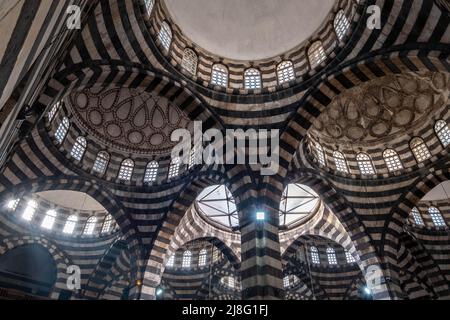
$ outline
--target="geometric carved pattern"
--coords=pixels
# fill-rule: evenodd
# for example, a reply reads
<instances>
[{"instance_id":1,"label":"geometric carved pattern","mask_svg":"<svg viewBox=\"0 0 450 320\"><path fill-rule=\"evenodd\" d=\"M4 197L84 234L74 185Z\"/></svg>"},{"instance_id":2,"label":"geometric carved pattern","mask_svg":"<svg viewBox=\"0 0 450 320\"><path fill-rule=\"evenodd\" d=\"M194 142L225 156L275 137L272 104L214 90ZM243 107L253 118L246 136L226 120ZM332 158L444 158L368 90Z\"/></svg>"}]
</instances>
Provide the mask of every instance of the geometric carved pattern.
<instances>
[{"instance_id":1,"label":"geometric carved pattern","mask_svg":"<svg viewBox=\"0 0 450 320\"><path fill-rule=\"evenodd\" d=\"M391 141L394 135L404 133L409 129L429 118L429 114L433 111L442 108L448 99L449 83L447 76L441 73L430 73L424 74L407 73L398 75L393 75L370 81L358 87L348 90L335 98L332 102L314 123L312 134L316 137L320 137L331 143L337 142L366 144Z\"/></svg>"},{"instance_id":2,"label":"geometric carved pattern","mask_svg":"<svg viewBox=\"0 0 450 320\"><path fill-rule=\"evenodd\" d=\"M173 131L179 128L188 128L190 121L182 111L166 98L133 89L122 88L102 89L99 93L93 89L86 89L82 91L72 93L70 97L70 103L78 123L87 131L89 135L96 138L101 143L112 148L124 151L143 154L168 154L176 144L170 141L170 137Z\"/></svg>"}]
</instances>

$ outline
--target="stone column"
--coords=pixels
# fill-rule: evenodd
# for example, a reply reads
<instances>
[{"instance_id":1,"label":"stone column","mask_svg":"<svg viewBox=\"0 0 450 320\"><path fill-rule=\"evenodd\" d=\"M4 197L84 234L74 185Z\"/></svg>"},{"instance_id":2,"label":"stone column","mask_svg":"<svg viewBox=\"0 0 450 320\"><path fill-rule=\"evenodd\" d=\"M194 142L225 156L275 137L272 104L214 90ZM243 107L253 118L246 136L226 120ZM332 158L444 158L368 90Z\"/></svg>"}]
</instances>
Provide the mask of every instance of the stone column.
<instances>
[{"instance_id":1,"label":"stone column","mask_svg":"<svg viewBox=\"0 0 450 320\"><path fill-rule=\"evenodd\" d=\"M240 212L241 252L242 257L241 270L242 296L243 300L253 300L282 299L284 295L282 283L282 268L279 238L279 222L278 211L264 204L263 200L254 202L259 205L249 205ZM257 220L257 212L264 212L264 220Z\"/></svg>"}]
</instances>

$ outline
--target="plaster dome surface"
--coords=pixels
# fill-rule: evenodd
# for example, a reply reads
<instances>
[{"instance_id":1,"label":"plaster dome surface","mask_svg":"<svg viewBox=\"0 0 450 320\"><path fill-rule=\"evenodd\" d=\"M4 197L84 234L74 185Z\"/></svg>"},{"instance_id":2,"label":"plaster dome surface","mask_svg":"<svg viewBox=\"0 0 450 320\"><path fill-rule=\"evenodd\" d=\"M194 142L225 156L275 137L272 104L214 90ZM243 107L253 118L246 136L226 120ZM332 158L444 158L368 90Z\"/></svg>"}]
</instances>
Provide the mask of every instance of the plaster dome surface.
<instances>
[{"instance_id":1,"label":"plaster dome surface","mask_svg":"<svg viewBox=\"0 0 450 320\"><path fill-rule=\"evenodd\" d=\"M293 49L314 34L324 22L335 4L335 0L200 0L165 0L166 6L175 22L186 36L202 48L222 57L237 60L260 60L274 57Z\"/></svg>"}]
</instances>

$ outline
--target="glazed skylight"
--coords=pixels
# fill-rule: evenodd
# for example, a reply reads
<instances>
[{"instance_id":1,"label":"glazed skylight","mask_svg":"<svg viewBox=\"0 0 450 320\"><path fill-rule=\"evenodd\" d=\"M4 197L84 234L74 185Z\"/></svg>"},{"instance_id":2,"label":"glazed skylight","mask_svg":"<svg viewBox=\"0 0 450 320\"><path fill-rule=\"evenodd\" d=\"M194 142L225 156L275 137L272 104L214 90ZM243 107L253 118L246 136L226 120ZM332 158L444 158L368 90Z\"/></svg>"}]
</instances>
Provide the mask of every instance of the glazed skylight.
<instances>
[{"instance_id":1,"label":"glazed skylight","mask_svg":"<svg viewBox=\"0 0 450 320\"><path fill-rule=\"evenodd\" d=\"M301 184L289 184L284 191L280 205L280 226L288 226L298 222L317 210L320 200L319 196L309 187Z\"/></svg>"},{"instance_id":2,"label":"glazed skylight","mask_svg":"<svg viewBox=\"0 0 450 320\"><path fill-rule=\"evenodd\" d=\"M198 197L197 202L198 206L202 213L206 215L209 218L227 227L232 228L237 227L239 224L238 216L235 203L231 193L225 185L216 185L204 189Z\"/></svg>"}]
</instances>

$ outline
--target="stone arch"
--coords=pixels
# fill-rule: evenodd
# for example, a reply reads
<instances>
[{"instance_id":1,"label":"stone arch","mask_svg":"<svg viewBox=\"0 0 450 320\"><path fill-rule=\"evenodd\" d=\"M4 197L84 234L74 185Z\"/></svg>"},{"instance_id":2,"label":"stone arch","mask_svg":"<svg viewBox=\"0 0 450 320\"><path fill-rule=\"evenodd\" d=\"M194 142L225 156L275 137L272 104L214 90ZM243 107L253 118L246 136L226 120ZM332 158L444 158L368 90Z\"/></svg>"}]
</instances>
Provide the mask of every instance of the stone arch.
<instances>
[{"instance_id":1,"label":"stone arch","mask_svg":"<svg viewBox=\"0 0 450 320\"><path fill-rule=\"evenodd\" d=\"M194 202L200 192L206 187L217 184L229 184L222 168L217 171L213 170L210 172L201 172L190 177L183 188L178 198L169 206L169 210L165 217L162 226L157 230L157 234L151 250L148 254L148 262L143 268L143 283L142 292L140 295L140 299L150 300L155 299L156 295L155 290L159 283L166 262L168 258L168 252L174 252L170 247L172 238L176 232L179 225L189 208Z\"/></svg>"},{"instance_id":2,"label":"stone arch","mask_svg":"<svg viewBox=\"0 0 450 320\"><path fill-rule=\"evenodd\" d=\"M57 269L57 275L55 283L50 295L50 298L54 299L58 299L62 291L66 286L68 276L67 271L69 266L73 265L73 262L67 254L58 248L56 244L43 237L31 235L22 235L20 236L13 236L5 238L0 242L0 256L11 250L25 245L38 244L46 249L54 259Z\"/></svg>"},{"instance_id":3,"label":"stone arch","mask_svg":"<svg viewBox=\"0 0 450 320\"><path fill-rule=\"evenodd\" d=\"M318 178L316 172L310 169L298 170L289 177L289 181L305 184L315 190L322 198L324 202L334 214L329 215L337 217L334 224L335 226L338 221L344 231L348 234L349 238L342 247L349 250L353 255L356 249L357 255L356 260L367 282L374 281L372 276L367 273L374 270L383 272L383 263L378 256L378 253L369 234L365 230L365 228L358 218L356 214L349 204L339 194L333 187L324 177ZM378 297L384 297L389 295L389 290L381 280L380 289L374 294ZM341 244L342 240L336 241L335 236L331 236L331 239ZM328 238L330 237L327 231L324 236ZM379 274L379 278L384 278L384 275Z\"/></svg>"},{"instance_id":4,"label":"stone arch","mask_svg":"<svg viewBox=\"0 0 450 320\"><path fill-rule=\"evenodd\" d=\"M52 105L65 97L73 91L88 88L104 88L110 86L116 86L135 89L141 88L145 91L159 95L166 96L171 93L170 99L177 102L179 108L186 113L192 121L196 120L204 122L204 127L223 127L221 120L205 107L208 104L204 101L182 83L169 74L162 74L157 71L145 68L136 64L130 65L95 63L92 61L82 63L73 65L60 71L50 80L35 106L39 110L43 111L50 105ZM115 73L115 77L110 76Z\"/></svg>"},{"instance_id":5,"label":"stone arch","mask_svg":"<svg viewBox=\"0 0 450 320\"><path fill-rule=\"evenodd\" d=\"M285 149L283 155L283 163L290 165L299 147L300 143L315 120L331 102L336 97L344 91L352 88L364 83L384 76L406 72L425 70L436 72L448 72L444 66L446 61L438 58L431 57L427 57L430 63L425 65L418 56L407 56L411 64L405 64L401 58L391 55L388 59L384 56L364 57L358 60L346 63L343 67L338 70L334 70L323 79L319 79L317 85L313 85L299 104L298 110L288 120L288 124L281 136L281 140L289 146L289 149ZM362 76L356 76L352 69L369 69L378 68L380 72ZM283 176L287 173L282 170L278 173ZM386 68L387 65L395 66L395 68Z\"/></svg>"},{"instance_id":6,"label":"stone arch","mask_svg":"<svg viewBox=\"0 0 450 320\"><path fill-rule=\"evenodd\" d=\"M134 226L131 219L126 212L122 205L109 190L94 182L81 177L72 178L46 177L34 180L26 181L0 194L0 198L7 199L10 195L21 196L25 194L30 194L45 191L65 190L83 192L91 196L103 206L113 217L119 226L124 237L129 247L131 258L131 272L134 276L138 271L137 263L140 252L139 241L137 237L138 230Z\"/></svg>"}]
</instances>

